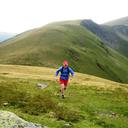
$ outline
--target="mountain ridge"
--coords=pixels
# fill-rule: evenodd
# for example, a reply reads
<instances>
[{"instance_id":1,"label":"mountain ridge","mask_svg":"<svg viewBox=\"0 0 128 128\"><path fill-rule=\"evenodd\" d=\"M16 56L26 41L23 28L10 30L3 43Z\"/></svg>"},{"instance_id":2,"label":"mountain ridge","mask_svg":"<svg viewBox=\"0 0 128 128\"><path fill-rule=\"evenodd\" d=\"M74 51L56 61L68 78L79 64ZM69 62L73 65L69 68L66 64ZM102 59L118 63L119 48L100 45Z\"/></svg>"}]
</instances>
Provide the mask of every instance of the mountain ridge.
<instances>
[{"instance_id":1,"label":"mountain ridge","mask_svg":"<svg viewBox=\"0 0 128 128\"><path fill-rule=\"evenodd\" d=\"M104 23L103 25L116 26L121 25L128 26L128 16L120 18Z\"/></svg>"},{"instance_id":2,"label":"mountain ridge","mask_svg":"<svg viewBox=\"0 0 128 128\"><path fill-rule=\"evenodd\" d=\"M10 33L4 32L0 32L0 43L13 37L17 34L14 33Z\"/></svg>"},{"instance_id":3,"label":"mountain ridge","mask_svg":"<svg viewBox=\"0 0 128 128\"><path fill-rule=\"evenodd\" d=\"M91 20L82 20L81 24L84 26L93 33L97 35L103 42L106 45L110 47L123 55L126 55L124 56L128 57L128 52L127 54L128 46L128 26L125 26L121 25L115 26L101 25L97 24Z\"/></svg>"}]
</instances>

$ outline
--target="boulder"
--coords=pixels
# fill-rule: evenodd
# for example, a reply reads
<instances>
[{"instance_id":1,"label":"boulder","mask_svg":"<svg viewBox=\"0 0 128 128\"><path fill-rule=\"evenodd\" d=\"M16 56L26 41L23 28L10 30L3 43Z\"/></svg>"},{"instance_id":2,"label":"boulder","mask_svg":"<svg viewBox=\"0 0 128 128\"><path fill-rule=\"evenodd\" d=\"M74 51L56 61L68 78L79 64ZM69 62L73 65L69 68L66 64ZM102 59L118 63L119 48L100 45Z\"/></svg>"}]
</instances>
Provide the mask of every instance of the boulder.
<instances>
[{"instance_id":1,"label":"boulder","mask_svg":"<svg viewBox=\"0 0 128 128\"><path fill-rule=\"evenodd\" d=\"M38 83L37 86L39 89L43 89L47 87L49 85L47 85L43 83Z\"/></svg>"},{"instance_id":2,"label":"boulder","mask_svg":"<svg viewBox=\"0 0 128 128\"><path fill-rule=\"evenodd\" d=\"M0 128L48 128L46 126L42 126L39 124L35 124L31 122L28 122L22 119L13 113L11 112L5 111L1 111L0 109Z\"/></svg>"}]
</instances>

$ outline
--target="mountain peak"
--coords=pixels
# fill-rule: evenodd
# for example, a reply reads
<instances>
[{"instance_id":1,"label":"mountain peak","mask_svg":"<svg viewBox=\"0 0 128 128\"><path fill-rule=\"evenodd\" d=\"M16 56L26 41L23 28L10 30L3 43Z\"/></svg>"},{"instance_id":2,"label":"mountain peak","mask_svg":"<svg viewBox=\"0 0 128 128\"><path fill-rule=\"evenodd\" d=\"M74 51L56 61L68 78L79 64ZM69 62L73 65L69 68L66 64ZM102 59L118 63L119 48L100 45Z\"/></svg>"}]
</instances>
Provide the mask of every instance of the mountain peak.
<instances>
[{"instance_id":1,"label":"mountain peak","mask_svg":"<svg viewBox=\"0 0 128 128\"><path fill-rule=\"evenodd\" d=\"M93 20L89 19L86 19L81 21L82 25L99 25L97 24L96 24Z\"/></svg>"}]
</instances>

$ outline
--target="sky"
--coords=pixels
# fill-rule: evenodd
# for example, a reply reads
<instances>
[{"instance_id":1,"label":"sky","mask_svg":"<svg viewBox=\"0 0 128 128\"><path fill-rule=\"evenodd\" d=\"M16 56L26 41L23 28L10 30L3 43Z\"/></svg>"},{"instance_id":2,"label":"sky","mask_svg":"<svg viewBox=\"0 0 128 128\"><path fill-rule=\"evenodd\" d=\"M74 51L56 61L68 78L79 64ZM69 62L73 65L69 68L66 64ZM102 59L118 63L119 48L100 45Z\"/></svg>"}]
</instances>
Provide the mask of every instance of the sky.
<instances>
[{"instance_id":1,"label":"sky","mask_svg":"<svg viewBox=\"0 0 128 128\"><path fill-rule=\"evenodd\" d=\"M0 32L20 33L34 28L40 27L52 22L69 20L86 19L91 19L95 22L99 24L123 17L128 16L128 0L0 0Z\"/></svg>"}]
</instances>

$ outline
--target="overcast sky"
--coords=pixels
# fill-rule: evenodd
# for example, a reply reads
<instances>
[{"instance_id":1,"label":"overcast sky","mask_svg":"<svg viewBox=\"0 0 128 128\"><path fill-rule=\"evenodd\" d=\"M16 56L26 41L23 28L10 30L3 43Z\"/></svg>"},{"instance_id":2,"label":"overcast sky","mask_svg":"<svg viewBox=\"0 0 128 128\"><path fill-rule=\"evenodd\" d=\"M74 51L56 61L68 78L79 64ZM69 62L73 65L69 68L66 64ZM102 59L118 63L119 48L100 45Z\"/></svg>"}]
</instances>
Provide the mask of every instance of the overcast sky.
<instances>
[{"instance_id":1,"label":"overcast sky","mask_svg":"<svg viewBox=\"0 0 128 128\"><path fill-rule=\"evenodd\" d=\"M45 25L45 24L57 21L69 20L82 19L91 19L97 23L101 24L102 23L115 19L123 17L128 16L128 0L0 0L0 32L5 32L20 33L27 30Z\"/></svg>"}]
</instances>

